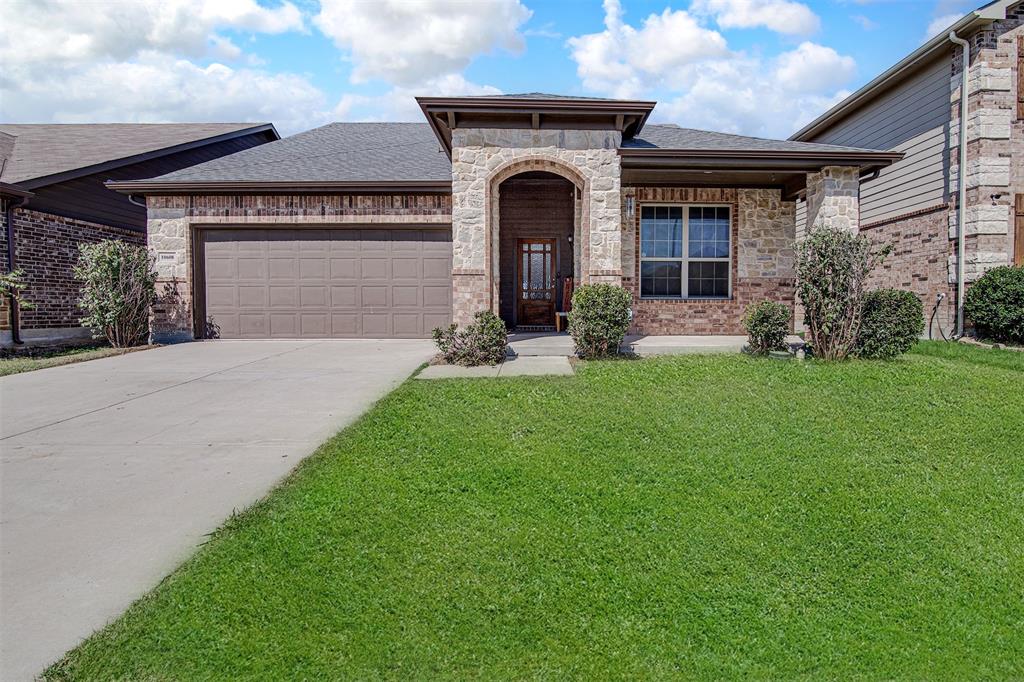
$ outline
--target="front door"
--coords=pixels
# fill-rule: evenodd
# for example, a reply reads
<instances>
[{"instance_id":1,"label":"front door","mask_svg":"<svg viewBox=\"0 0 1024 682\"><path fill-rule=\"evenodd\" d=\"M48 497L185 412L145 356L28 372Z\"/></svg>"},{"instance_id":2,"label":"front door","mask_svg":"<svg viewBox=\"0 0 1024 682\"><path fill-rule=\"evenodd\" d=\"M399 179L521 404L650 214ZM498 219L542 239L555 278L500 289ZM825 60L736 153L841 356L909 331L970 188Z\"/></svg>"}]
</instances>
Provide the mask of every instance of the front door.
<instances>
[{"instance_id":1,"label":"front door","mask_svg":"<svg viewBox=\"0 0 1024 682\"><path fill-rule=\"evenodd\" d=\"M517 317L517 324L523 326L550 326L554 324L554 319L556 296L556 252L556 239L523 238L518 240Z\"/></svg>"}]
</instances>

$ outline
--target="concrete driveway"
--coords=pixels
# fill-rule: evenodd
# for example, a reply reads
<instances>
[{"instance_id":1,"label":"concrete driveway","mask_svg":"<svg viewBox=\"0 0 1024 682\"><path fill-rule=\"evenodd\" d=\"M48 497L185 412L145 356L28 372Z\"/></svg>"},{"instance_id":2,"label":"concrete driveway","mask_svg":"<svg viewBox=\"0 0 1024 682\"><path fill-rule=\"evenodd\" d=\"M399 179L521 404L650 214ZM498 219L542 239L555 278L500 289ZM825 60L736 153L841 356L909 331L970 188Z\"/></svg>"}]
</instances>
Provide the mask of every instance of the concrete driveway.
<instances>
[{"instance_id":1,"label":"concrete driveway","mask_svg":"<svg viewBox=\"0 0 1024 682\"><path fill-rule=\"evenodd\" d=\"M353 341L224 341L184 344L1 378L0 391L0 680L30 679L79 641L117 616L192 553L204 538L233 512L252 504L328 437L353 420L433 354L431 341Z\"/></svg>"}]
</instances>

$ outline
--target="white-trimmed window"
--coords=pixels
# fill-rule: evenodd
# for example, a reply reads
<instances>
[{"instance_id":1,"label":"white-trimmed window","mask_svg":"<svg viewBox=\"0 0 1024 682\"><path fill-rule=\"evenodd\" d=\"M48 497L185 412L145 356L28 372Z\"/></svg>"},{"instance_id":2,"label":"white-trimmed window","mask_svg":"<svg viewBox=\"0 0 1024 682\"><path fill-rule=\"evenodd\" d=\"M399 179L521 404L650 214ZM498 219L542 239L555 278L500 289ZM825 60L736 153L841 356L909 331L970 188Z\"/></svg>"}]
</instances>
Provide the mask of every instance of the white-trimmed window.
<instances>
[{"instance_id":1,"label":"white-trimmed window","mask_svg":"<svg viewBox=\"0 0 1024 682\"><path fill-rule=\"evenodd\" d=\"M641 205L640 232L640 294L642 298L728 298L730 294L731 215L729 206L683 205Z\"/></svg>"}]
</instances>

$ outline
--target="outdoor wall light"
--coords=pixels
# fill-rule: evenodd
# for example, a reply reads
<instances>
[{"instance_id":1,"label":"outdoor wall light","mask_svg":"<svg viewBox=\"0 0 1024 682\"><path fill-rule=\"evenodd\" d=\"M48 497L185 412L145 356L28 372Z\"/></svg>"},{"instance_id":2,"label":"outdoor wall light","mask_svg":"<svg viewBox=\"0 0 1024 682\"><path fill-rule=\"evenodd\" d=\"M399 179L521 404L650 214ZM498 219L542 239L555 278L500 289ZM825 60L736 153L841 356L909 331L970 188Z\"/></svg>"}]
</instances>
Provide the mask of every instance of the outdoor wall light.
<instances>
[{"instance_id":1,"label":"outdoor wall light","mask_svg":"<svg viewBox=\"0 0 1024 682\"><path fill-rule=\"evenodd\" d=\"M625 202L626 212L630 214L634 212L634 198L631 196L627 196Z\"/></svg>"}]
</instances>

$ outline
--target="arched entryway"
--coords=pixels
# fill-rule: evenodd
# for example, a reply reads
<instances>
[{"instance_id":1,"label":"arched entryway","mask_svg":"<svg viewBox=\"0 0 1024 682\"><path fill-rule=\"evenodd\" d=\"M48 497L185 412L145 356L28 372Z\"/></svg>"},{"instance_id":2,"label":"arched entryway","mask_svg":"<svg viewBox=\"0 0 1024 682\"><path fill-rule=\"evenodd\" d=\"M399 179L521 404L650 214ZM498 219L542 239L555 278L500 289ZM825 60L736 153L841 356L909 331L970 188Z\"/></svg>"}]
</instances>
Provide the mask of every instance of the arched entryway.
<instances>
[{"instance_id":1,"label":"arched entryway","mask_svg":"<svg viewBox=\"0 0 1024 682\"><path fill-rule=\"evenodd\" d=\"M499 278L499 315L511 329L539 330L555 327L555 314L565 310L563 294L567 277L576 279L575 237L577 190L574 184L560 175L544 171L528 171L506 178L498 187L499 202L498 260Z\"/></svg>"}]
</instances>

